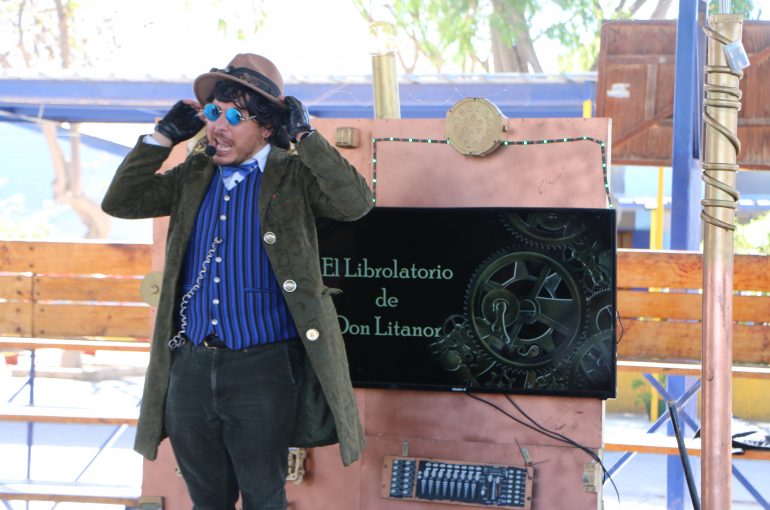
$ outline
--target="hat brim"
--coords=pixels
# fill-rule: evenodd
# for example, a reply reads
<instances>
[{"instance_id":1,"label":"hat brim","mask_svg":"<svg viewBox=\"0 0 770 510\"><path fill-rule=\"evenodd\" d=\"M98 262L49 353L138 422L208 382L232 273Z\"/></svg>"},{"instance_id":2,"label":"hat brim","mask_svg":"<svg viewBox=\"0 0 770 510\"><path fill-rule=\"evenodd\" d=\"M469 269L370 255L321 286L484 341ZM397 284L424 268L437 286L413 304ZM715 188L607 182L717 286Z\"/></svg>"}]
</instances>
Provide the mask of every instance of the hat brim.
<instances>
[{"instance_id":1,"label":"hat brim","mask_svg":"<svg viewBox=\"0 0 770 510\"><path fill-rule=\"evenodd\" d=\"M275 104L282 108L288 108L286 104L280 99L245 81L227 74L219 72L210 72L197 77L193 85L194 93L199 103L203 104L207 102L213 91L217 82L224 80L235 82L244 87L260 94Z\"/></svg>"}]
</instances>

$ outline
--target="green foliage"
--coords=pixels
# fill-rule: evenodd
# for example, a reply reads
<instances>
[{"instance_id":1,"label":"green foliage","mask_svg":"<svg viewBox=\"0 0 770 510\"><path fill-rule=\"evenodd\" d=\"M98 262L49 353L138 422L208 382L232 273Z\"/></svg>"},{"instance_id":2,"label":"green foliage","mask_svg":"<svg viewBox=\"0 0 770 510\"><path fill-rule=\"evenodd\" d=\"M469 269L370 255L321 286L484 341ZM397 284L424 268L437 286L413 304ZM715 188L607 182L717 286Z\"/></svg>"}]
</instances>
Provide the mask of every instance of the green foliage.
<instances>
[{"instance_id":1,"label":"green foliage","mask_svg":"<svg viewBox=\"0 0 770 510\"><path fill-rule=\"evenodd\" d=\"M388 4L387 15L400 34L414 45L416 53L428 59L439 72L446 63L456 64L465 72L481 67L488 72L492 46L492 32L497 32L503 41L510 41L512 48L524 41L550 40L566 49L564 63L575 70L580 65L590 67L598 51L597 39L601 23L605 16L598 0L395 0ZM375 21L373 12L364 0L352 0L365 20Z\"/></svg>"},{"instance_id":2,"label":"green foliage","mask_svg":"<svg viewBox=\"0 0 770 510\"><path fill-rule=\"evenodd\" d=\"M552 40L557 41L567 48L573 49L582 46L586 37L592 34L598 34L604 15L598 4L591 0L578 0L572 1L556 0L553 2L558 5L561 16L557 18L543 30L543 35Z\"/></svg>"},{"instance_id":3,"label":"green foliage","mask_svg":"<svg viewBox=\"0 0 770 510\"><path fill-rule=\"evenodd\" d=\"M743 254L749 254L770 255L770 211L753 220L745 224L737 224L734 234L734 249L736 253Z\"/></svg>"},{"instance_id":4,"label":"green foliage","mask_svg":"<svg viewBox=\"0 0 770 510\"><path fill-rule=\"evenodd\" d=\"M212 11L216 12L227 13L224 15L216 18L217 29L225 35L231 35L240 41L246 40L248 36L257 33L264 24L267 15L263 8L262 1L245 2L238 0L210 0Z\"/></svg>"},{"instance_id":5,"label":"green foliage","mask_svg":"<svg viewBox=\"0 0 770 510\"><path fill-rule=\"evenodd\" d=\"M655 391L645 379L635 379L631 382L631 386L637 394L635 401L636 403L644 408L649 419L651 416L652 392ZM661 397L657 402L657 417L667 412L666 403ZM658 381L665 387L666 381L666 375L662 374L657 377Z\"/></svg>"},{"instance_id":6,"label":"green foliage","mask_svg":"<svg viewBox=\"0 0 770 510\"><path fill-rule=\"evenodd\" d=\"M17 194L0 200L0 239L7 240L39 240L49 238L57 234L57 229L50 222L51 218L60 212L53 205L36 212L30 212L26 207L24 195Z\"/></svg>"},{"instance_id":7,"label":"green foliage","mask_svg":"<svg viewBox=\"0 0 770 510\"><path fill-rule=\"evenodd\" d=\"M387 19L370 9L369 3L362 0L352 0L362 17L370 23L383 21L391 23L402 37L414 44L415 53L426 58L440 71L446 61L456 64L465 70L484 63L487 57L478 53L476 48L480 46L479 34L488 34L489 30L487 25L489 13L483 13L482 9L491 9L491 3L474 0L397 0L387 5ZM414 62L406 62L405 67L413 66Z\"/></svg>"},{"instance_id":8,"label":"green foliage","mask_svg":"<svg viewBox=\"0 0 770 510\"><path fill-rule=\"evenodd\" d=\"M379 12L374 12L371 2L363 0L352 0L363 17L369 21L387 21L392 23L403 38L411 42L415 56L425 57L439 73L449 63L455 64L465 72L481 67L488 72L492 52L492 33L497 32L504 41L509 41L512 47L516 47L522 37L535 42L549 42L548 48L555 46L561 47L558 61L561 72L587 71L594 66L598 55L601 25L605 20L638 18L640 12L653 12L662 0L641 0L632 2L624 0L392 0ZM733 0L733 12L744 14L746 18L758 18L762 13L758 0ZM714 9L717 0L712 0L708 8Z\"/></svg>"},{"instance_id":9,"label":"green foliage","mask_svg":"<svg viewBox=\"0 0 770 510\"><path fill-rule=\"evenodd\" d=\"M753 0L732 0L730 14L739 14L743 15L745 19L758 19L761 15L762 10L760 5L755 5ZM720 5L718 0L711 0L708 5L708 14L718 14Z\"/></svg>"},{"instance_id":10,"label":"green foliage","mask_svg":"<svg viewBox=\"0 0 770 510\"><path fill-rule=\"evenodd\" d=\"M0 54L0 63L4 67L16 66L33 68L50 61L56 62L57 66L63 68L72 67L76 62L72 62L73 50L81 47L83 42L72 29L79 11L79 4L70 0L62 0L58 2L51 0L4 0L0 5L0 39L3 43L3 50Z\"/></svg>"},{"instance_id":11,"label":"green foliage","mask_svg":"<svg viewBox=\"0 0 770 510\"><path fill-rule=\"evenodd\" d=\"M109 71L119 69L119 55L126 44L130 45L134 37L145 37L148 44L167 44L168 41L154 40L152 36L142 32L143 24L126 30L126 14L133 9L132 14L143 7L134 7L132 3L97 0L1 0L0 10L0 68L27 68L39 70L56 69L80 69L93 68ZM145 13L144 27L160 25L159 17L170 11L178 12L182 26L191 25L188 21L217 28L230 39L244 40L263 26L266 16L263 0L245 1L239 0L211 0L207 2L195 2L189 0L158 1L158 11Z\"/></svg>"},{"instance_id":12,"label":"green foliage","mask_svg":"<svg viewBox=\"0 0 770 510\"><path fill-rule=\"evenodd\" d=\"M571 49L563 55L559 56L558 61L560 70L567 73L574 72L582 72L588 70L592 70L596 63L596 59L600 48L600 38L598 32L591 36L589 40Z\"/></svg>"}]
</instances>

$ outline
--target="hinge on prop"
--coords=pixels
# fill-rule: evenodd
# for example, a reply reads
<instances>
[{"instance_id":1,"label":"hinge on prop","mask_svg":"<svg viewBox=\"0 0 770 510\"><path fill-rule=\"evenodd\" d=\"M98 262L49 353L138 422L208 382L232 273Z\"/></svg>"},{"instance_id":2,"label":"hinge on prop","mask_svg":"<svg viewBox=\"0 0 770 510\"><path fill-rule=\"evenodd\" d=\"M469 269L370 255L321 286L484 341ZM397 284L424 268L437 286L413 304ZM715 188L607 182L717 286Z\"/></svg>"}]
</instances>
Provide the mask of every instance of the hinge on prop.
<instances>
[{"instance_id":1,"label":"hinge on prop","mask_svg":"<svg viewBox=\"0 0 770 510\"><path fill-rule=\"evenodd\" d=\"M293 447L288 449L288 472L285 480L298 484L302 482L306 472L305 465L305 460L307 456L306 449Z\"/></svg>"}]
</instances>

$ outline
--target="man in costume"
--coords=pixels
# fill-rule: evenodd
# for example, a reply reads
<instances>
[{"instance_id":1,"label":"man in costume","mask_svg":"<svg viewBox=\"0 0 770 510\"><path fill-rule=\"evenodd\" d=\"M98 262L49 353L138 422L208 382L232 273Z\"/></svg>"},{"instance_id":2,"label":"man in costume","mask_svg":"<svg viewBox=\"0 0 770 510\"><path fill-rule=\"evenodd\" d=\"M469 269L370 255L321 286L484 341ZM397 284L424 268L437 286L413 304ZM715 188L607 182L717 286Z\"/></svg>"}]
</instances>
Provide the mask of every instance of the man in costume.
<instances>
[{"instance_id":1,"label":"man in costume","mask_svg":"<svg viewBox=\"0 0 770 510\"><path fill-rule=\"evenodd\" d=\"M315 226L317 217L351 222L366 214L374 204L365 179L310 125L309 113L297 98L283 96L283 78L273 63L258 54L238 54L225 69L213 69L194 80L195 99L178 101L156 126L154 133L141 137L118 169L101 205L105 213L122 218L170 217L163 281L134 449L149 459L156 459L159 442L167 435L196 510L231 510L240 496L244 510L286 509L285 482L289 446L311 447L338 443L345 466L358 459L364 441L331 289L322 283ZM205 137L183 162L166 172L157 172L174 145L194 137L205 125ZM297 150L289 153L290 141Z\"/></svg>"}]
</instances>

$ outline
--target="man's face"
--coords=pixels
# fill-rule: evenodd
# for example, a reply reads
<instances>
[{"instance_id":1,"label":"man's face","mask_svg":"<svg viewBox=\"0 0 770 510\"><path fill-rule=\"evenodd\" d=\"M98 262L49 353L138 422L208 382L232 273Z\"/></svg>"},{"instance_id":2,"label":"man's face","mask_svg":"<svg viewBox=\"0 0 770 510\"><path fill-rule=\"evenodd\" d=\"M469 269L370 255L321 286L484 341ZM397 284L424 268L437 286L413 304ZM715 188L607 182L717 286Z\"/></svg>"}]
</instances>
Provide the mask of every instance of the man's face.
<instances>
[{"instance_id":1,"label":"man's face","mask_svg":"<svg viewBox=\"0 0 770 510\"><path fill-rule=\"evenodd\" d=\"M273 130L262 126L253 119L247 120L249 116L248 111L240 110L242 120L235 125L230 124L225 113L232 108L238 109L235 104L222 102L214 99L213 104L217 106L221 112L216 120L206 119L206 132L209 144L215 147L218 152L211 158L216 165L238 165L251 157L268 143L267 141Z\"/></svg>"}]
</instances>

